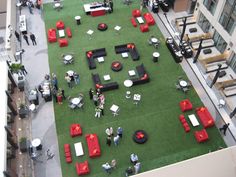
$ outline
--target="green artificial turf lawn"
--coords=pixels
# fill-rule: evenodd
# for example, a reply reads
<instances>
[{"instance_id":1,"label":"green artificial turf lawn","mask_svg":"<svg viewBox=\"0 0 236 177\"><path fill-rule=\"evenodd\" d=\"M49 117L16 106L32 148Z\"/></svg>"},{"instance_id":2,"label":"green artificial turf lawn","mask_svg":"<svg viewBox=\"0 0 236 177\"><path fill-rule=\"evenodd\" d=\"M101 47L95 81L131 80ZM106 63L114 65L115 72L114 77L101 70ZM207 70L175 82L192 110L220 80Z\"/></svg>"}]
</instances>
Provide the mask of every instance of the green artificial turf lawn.
<instances>
[{"instance_id":1,"label":"green artificial turf lawn","mask_svg":"<svg viewBox=\"0 0 236 177\"><path fill-rule=\"evenodd\" d=\"M71 110L68 106L68 101L64 101L63 105L54 104L57 131L61 161L62 172L64 177L76 177L75 162L89 161L90 173L88 176L107 176L100 166L105 162L109 162L113 159L117 159L117 167L110 176L124 176L124 172L127 167L131 165L129 159L131 153L137 153L142 164L141 172L153 169L204 154L218 149L219 146L226 146L221 137L218 131L215 127L209 128L207 130L210 140L201 144L197 143L192 132L204 128L200 125L199 127L193 127L187 118L187 120L191 128L190 133L185 133L183 128L177 117L181 114L179 102L185 98L189 98L195 108L203 105L193 87L187 94L185 94L175 89L175 83L180 75L187 78L180 65L176 64L165 45L165 40L157 26L149 26L149 33L141 33L139 27L134 28L130 21L132 9L139 8L139 1L135 1L129 6L123 5L122 0L114 1L114 13L98 17L93 17L85 15L82 4L90 1L66 0L63 3L64 7L60 12L53 10L52 4L44 5L44 15L46 26L46 30L50 28L55 28L58 20L65 21L65 26L71 28L73 37L68 39L69 43L68 47L60 48L57 42L48 44L50 71L57 75L59 82L59 87L64 88L66 96L74 97L81 93L85 94L85 103L84 110ZM102 75L110 74L111 80L119 82L119 89L110 91L104 93L106 98L105 105L105 116L99 119L94 117L95 109L93 102L89 99L88 90L94 87L91 77L91 73L99 73L103 83ZM142 62L150 76L150 82L146 84L132 87L128 89L123 86L123 81L129 78L128 71L134 68ZM140 61L133 61L130 57L124 60L120 55L116 55L114 51L114 46L128 43L134 42L140 54ZM89 70L85 52L91 50L99 48L106 48L107 54L105 58L105 62L100 64L96 62L97 69L93 70ZM89 133L95 133L98 135L101 148L101 156L93 159L89 158L88 154L88 150L84 135ZM106 137L105 130L108 126L112 126L115 131L120 125L124 130L124 135L119 144L116 148L113 143L111 147L106 146ZM80 74L80 84L69 90L64 77L67 70L74 70ZM161 40L161 45L158 50L160 54L160 59L158 63L153 63L152 58L152 54L155 50L153 47L148 45L147 40L152 34ZM138 129L144 129L148 134L148 140L145 144L141 145L134 143L132 139L133 132ZM80 123L83 130L83 136L70 138L69 127L72 123ZM67 52L74 52L75 56L75 63L72 65L63 65L61 55ZM70 144L73 158L73 161L70 165L65 162L63 146L66 142ZM139 105L134 105L132 99L125 99L126 90L130 90L132 94L139 93L142 97ZM84 156L80 157L75 157L74 142L83 142ZM110 68L111 63L115 60L121 61L123 65L122 71L118 72L113 72ZM113 103L120 106L119 116L113 117L109 109ZM97 31L97 25L102 22L108 24L108 30L104 32ZM76 25L74 18L77 14L81 16L81 25ZM117 24L122 27L120 34L116 34L114 28ZM94 32L91 41L86 33L91 28ZM196 112L190 111L183 114L186 116Z\"/></svg>"}]
</instances>

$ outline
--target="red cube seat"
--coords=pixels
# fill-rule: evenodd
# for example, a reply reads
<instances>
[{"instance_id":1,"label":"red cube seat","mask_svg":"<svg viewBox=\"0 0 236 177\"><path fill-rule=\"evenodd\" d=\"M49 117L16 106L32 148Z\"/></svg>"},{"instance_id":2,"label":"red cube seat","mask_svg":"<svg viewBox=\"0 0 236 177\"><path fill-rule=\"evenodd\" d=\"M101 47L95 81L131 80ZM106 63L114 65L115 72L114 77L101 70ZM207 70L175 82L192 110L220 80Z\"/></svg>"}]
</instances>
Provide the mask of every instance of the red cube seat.
<instances>
[{"instance_id":1,"label":"red cube seat","mask_svg":"<svg viewBox=\"0 0 236 177\"><path fill-rule=\"evenodd\" d=\"M80 125L81 124L72 124L70 127L70 133L71 137L73 137L77 136L82 135L82 129Z\"/></svg>"},{"instance_id":2,"label":"red cube seat","mask_svg":"<svg viewBox=\"0 0 236 177\"><path fill-rule=\"evenodd\" d=\"M141 14L140 10L136 9L135 8L132 12L132 16L136 18L141 16Z\"/></svg>"},{"instance_id":3,"label":"red cube seat","mask_svg":"<svg viewBox=\"0 0 236 177\"><path fill-rule=\"evenodd\" d=\"M59 46L62 47L68 46L68 40L66 39L59 39L58 42L59 42Z\"/></svg>"},{"instance_id":4,"label":"red cube seat","mask_svg":"<svg viewBox=\"0 0 236 177\"><path fill-rule=\"evenodd\" d=\"M143 32L148 32L149 30L149 28L147 24L144 24L140 25L140 31Z\"/></svg>"},{"instance_id":5,"label":"red cube seat","mask_svg":"<svg viewBox=\"0 0 236 177\"><path fill-rule=\"evenodd\" d=\"M151 26L149 25L154 25L155 23L155 21L153 17L150 13L146 13L143 15L148 25Z\"/></svg>"},{"instance_id":6,"label":"red cube seat","mask_svg":"<svg viewBox=\"0 0 236 177\"><path fill-rule=\"evenodd\" d=\"M67 163L71 163L72 161L71 153L70 144L64 144L64 150L65 158Z\"/></svg>"},{"instance_id":7,"label":"red cube seat","mask_svg":"<svg viewBox=\"0 0 236 177\"><path fill-rule=\"evenodd\" d=\"M184 112L190 110L192 110L192 104L188 99L184 99L186 100L183 100L179 103L181 111Z\"/></svg>"},{"instance_id":8,"label":"red cube seat","mask_svg":"<svg viewBox=\"0 0 236 177\"><path fill-rule=\"evenodd\" d=\"M63 29L64 29L65 26L63 21L59 20L58 22L57 20L56 26L58 30Z\"/></svg>"},{"instance_id":9,"label":"red cube seat","mask_svg":"<svg viewBox=\"0 0 236 177\"><path fill-rule=\"evenodd\" d=\"M66 29L66 33L69 39L70 38L72 37L72 33L70 28L68 26Z\"/></svg>"},{"instance_id":10,"label":"red cube seat","mask_svg":"<svg viewBox=\"0 0 236 177\"><path fill-rule=\"evenodd\" d=\"M208 140L208 135L206 129L203 129L199 131L195 131L194 134L195 137L198 143L199 142L200 143Z\"/></svg>"},{"instance_id":11,"label":"red cube seat","mask_svg":"<svg viewBox=\"0 0 236 177\"><path fill-rule=\"evenodd\" d=\"M85 162L79 163L77 162L75 166L76 166L76 171L79 176L84 175L89 173L90 171L88 163L88 161L83 161Z\"/></svg>"},{"instance_id":12,"label":"red cube seat","mask_svg":"<svg viewBox=\"0 0 236 177\"><path fill-rule=\"evenodd\" d=\"M57 41L56 30L57 29L50 28L48 31L48 40L50 43L55 42Z\"/></svg>"}]
</instances>

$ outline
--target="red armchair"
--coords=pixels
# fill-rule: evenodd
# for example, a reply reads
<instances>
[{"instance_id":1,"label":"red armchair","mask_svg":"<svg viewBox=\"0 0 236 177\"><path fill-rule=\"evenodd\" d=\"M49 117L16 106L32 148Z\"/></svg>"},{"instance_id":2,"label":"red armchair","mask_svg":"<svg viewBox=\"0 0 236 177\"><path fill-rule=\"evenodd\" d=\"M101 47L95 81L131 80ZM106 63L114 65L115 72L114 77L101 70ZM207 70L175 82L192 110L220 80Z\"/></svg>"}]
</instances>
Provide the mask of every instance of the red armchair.
<instances>
[{"instance_id":1,"label":"red armchair","mask_svg":"<svg viewBox=\"0 0 236 177\"><path fill-rule=\"evenodd\" d=\"M57 40L56 33L56 29L50 28L48 31L48 40L50 43L58 41Z\"/></svg>"},{"instance_id":2,"label":"red armchair","mask_svg":"<svg viewBox=\"0 0 236 177\"><path fill-rule=\"evenodd\" d=\"M58 42L59 42L59 46L62 47L68 46L68 40L66 39L59 39Z\"/></svg>"},{"instance_id":3,"label":"red armchair","mask_svg":"<svg viewBox=\"0 0 236 177\"><path fill-rule=\"evenodd\" d=\"M57 21L56 26L58 30L63 29L64 29L65 26L63 21L59 20L61 21Z\"/></svg>"},{"instance_id":4,"label":"red armchair","mask_svg":"<svg viewBox=\"0 0 236 177\"><path fill-rule=\"evenodd\" d=\"M155 25L155 21L153 17L150 13L146 13L143 15L146 21L149 26L151 25Z\"/></svg>"},{"instance_id":5,"label":"red armchair","mask_svg":"<svg viewBox=\"0 0 236 177\"><path fill-rule=\"evenodd\" d=\"M136 21L134 17L132 17L131 20L132 25L135 27L137 27L137 25Z\"/></svg>"},{"instance_id":6,"label":"red armchair","mask_svg":"<svg viewBox=\"0 0 236 177\"><path fill-rule=\"evenodd\" d=\"M206 129L202 129L204 130L196 131L195 130L194 135L198 143L204 142L208 140L208 135Z\"/></svg>"},{"instance_id":7,"label":"red armchair","mask_svg":"<svg viewBox=\"0 0 236 177\"><path fill-rule=\"evenodd\" d=\"M196 108L196 112L201 122L204 127L205 128L212 127L214 124L214 120L213 118L206 107L199 107L201 108Z\"/></svg>"},{"instance_id":8,"label":"red armchair","mask_svg":"<svg viewBox=\"0 0 236 177\"><path fill-rule=\"evenodd\" d=\"M77 136L82 135L82 127L81 129L80 124L72 124L70 127L70 133L71 137L73 137Z\"/></svg>"},{"instance_id":9,"label":"red armchair","mask_svg":"<svg viewBox=\"0 0 236 177\"><path fill-rule=\"evenodd\" d=\"M142 24L144 25L140 25L140 31L143 32L148 32L149 30L149 28L147 24Z\"/></svg>"},{"instance_id":10,"label":"red armchair","mask_svg":"<svg viewBox=\"0 0 236 177\"><path fill-rule=\"evenodd\" d=\"M64 148L65 158L67 163L71 163L72 162L72 158L71 153L70 144L64 144Z\"/></svg>"},{"instance_id":11,"label":"red armchair","mask_svg":"<svg viewBox=\"0 0 236 177\"><path fill-rule=\"evenodd\" d=\"M192 110L192 104L188 99L184 99L186 100L183 100L179 103L181 111L184 112L190 110Z\"/></svg>"},{"instance_id":12,"label":"red armchair","mask_svg":"<svg viewBox=\"0 0 236 177\"><path fill-rule=\"evenodd\" d=\"M141 14L140 10L136 9L135 8L132 12L132 16L135 18L142 16L141 15Z\"/></svg>"},{"instance_id":13,"label":"red armchair","mask_svg":"<svg viewBox=\"0 0 236 177\"><path fill-rule=\"evenodd\" d=\"M101 152L99 143L98 138L96 134L87 134L86 136L87 146L88 144L89 155L91 158L96 157L101 155Z\"/></svg>"},{"instance_id":14,"label":"red armchair","mask_svg":"<svg viewBox=\"0 0 236 177\"><path fill-rule=\"evenodd\" d=\"M85 162L79 163L77 162L75 166L76 166L76 171L79 176L84 175L89 173L90 171L88 163L88 161L83 161Z\"/></svg>"},{"instance_id":15,"label":"red armchair","mask_svg":"<svg viewBox=\"0 0 236 177\"><path fill-rule=\"evenodd\" d=\"M72 33L70 28L68 26L66 29L66 33L69 39L70 38L72 37Z\"/></svg>"}]
</instances>

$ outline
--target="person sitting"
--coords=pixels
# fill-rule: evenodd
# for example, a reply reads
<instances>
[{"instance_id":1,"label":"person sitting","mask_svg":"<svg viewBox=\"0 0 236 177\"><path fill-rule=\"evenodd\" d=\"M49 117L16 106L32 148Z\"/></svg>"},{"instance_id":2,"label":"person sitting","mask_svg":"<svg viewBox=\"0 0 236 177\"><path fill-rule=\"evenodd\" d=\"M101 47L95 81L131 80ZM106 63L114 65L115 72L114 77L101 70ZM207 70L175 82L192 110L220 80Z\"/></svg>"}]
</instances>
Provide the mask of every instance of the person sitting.
<instances>
[{"instance_id":1,"label":"person sitting","mask_svg":"<svg viewBox=\"0 0 236 177\"><path fill-rule=\"evenodd\" d=\"M139 162L137 162L134 166L134 174L138 174L140 171L141 167L141 163Z\"/></svg>"},{"instance_id":2,"label":"person sitting","mask_svg":"<svg viewBox=\"0 0 236 177\"><path fill-rule=\"evenodd\" d=\"M131 166L129 167L125 170L125 176L127 177L134 174L134 170Z\"/></svg>"},{"instance_id":3,"label":"person sitting","mask_svg":"<svg viewBox=\"0 0 236 177\"><path fill-rule=\"evenodd\" d=\"M136 154L132 153L130 156L130 159L131 163L136 164L138 161L138 156Z\"/></svg>"},{"instance_id":4,"label":"person sitting","mask_svg":"<svg viewBox=\"0 0 236 177\"><path fill-rule=\"evenodd\" d=\"M112 168L109 163L106 163L102 165L102 167L109 175L111 172Z\"/></svg>"}]
</instances>

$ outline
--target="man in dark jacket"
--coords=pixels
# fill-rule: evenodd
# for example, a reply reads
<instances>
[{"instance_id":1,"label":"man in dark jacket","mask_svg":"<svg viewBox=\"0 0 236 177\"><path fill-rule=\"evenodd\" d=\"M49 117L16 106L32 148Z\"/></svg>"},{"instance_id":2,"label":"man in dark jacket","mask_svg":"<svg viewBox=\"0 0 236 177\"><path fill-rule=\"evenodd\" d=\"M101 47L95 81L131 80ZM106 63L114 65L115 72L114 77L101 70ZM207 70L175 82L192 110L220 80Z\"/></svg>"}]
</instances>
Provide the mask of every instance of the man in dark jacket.
<instances>
[{"instance_id":1,"label":"man in dark jacket","mask_svg":"<svg viewBox=\"0 0 236 177\"><path fill-rule=\"evenodd\" d=\"M30 33L30 38L32 41L33 45L37 45L36 40L36 38L34 34L32 33Z\"/></svg>"},{"instance_id":2,"label":"man in dark jacket","mask_svg":"<svg viewBox=\"0 0 236 177\"><path fill-rule=\"evenodd\" d=\"M29 45L28 38L29 37L25 34L24 33L23 37L28 45Z\"/></svg>"}]
</instances>

